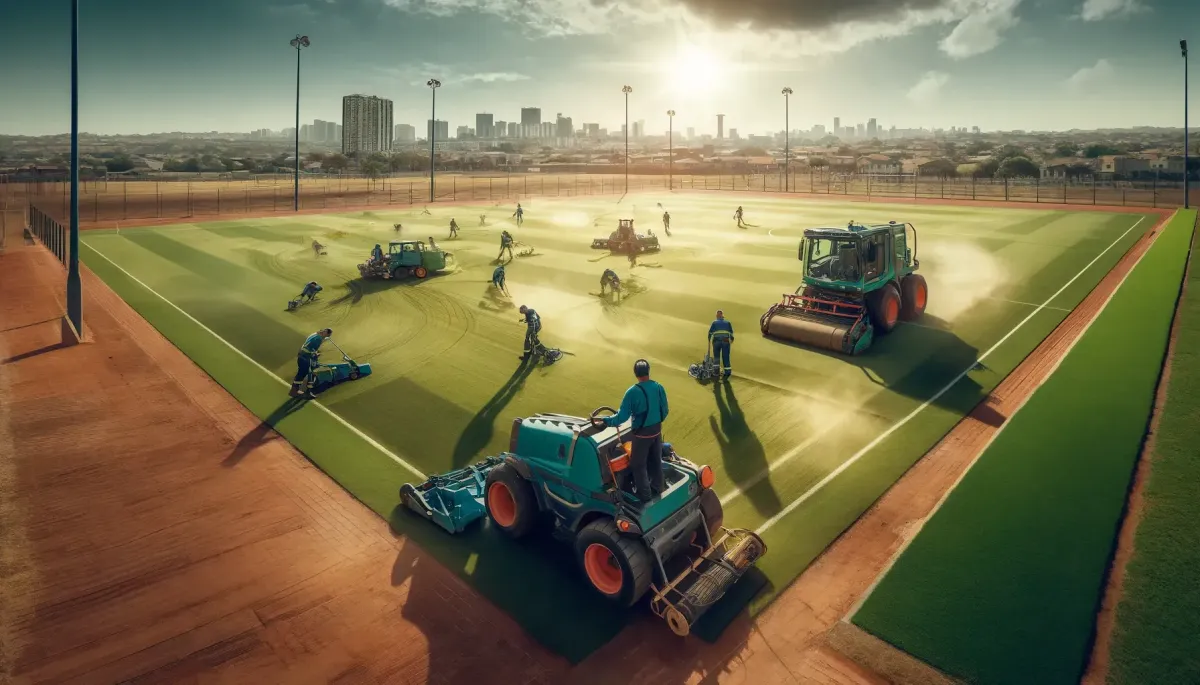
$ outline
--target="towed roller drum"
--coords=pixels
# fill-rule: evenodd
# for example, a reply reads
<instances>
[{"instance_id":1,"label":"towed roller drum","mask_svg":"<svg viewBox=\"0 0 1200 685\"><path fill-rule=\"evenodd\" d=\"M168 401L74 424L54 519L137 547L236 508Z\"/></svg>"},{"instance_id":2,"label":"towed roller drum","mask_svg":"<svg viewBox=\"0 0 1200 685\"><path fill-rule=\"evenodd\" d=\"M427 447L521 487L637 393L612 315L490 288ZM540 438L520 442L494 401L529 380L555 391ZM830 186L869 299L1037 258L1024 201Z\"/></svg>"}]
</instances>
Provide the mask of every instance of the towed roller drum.
<instances>
[{"instance_id":1,"label":"towed roller drum","mask_svg":"<svg viewBox=\"0 0 1200 685\"><path fill-rule=\"evenodd\" d=\"M776 311L767 315L763 331L766 336L793 342L807 346L841 352L845 351L845 342L855 323L854 321L842 322L832 322L808 317L802 314L785 313Z\"/></svg>"},{"instance_id":2,"label":"towed roller drum","mask_svg":"<svg viewBox=\"0 0 1200 685\"><path fill-rule=\"evenodd\" d=\"M865 309L860 305L814 299L799 295L785 295L783 302L772 306L760 319L760 329L765 336L819 349L825 349L844 354L856 354L867 348L871 341L871 329L864 316Z\"/></svg>"}]
</instances>

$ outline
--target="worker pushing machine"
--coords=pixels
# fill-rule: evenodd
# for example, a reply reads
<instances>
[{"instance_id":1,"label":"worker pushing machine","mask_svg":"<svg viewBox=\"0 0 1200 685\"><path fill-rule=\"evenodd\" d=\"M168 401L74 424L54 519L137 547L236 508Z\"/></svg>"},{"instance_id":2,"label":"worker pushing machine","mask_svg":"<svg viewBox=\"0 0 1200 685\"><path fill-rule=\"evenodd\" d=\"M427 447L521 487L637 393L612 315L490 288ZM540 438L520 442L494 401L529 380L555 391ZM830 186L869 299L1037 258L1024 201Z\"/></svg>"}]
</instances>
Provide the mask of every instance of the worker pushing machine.
<instances>
[{"instance_id":1,"label":"worker pushing machine","mask_svg":"<svg viewBox=\"0 0 1200 685\"><path fill-rule=\"evenodd\" d=\"M742 206L738 206L734 214L734 218L736 219L738 228L746 228L747 226L744 221L743 216L744 212Z\"/></svg>"},{"instance_id":2,"label":"worker pushing machine","mask_svg":"<svg viewBox=\"0 0 1200 685\"><path fill-rule=\"evenodd\" d=\"M731 375L730 352L734 338L733 328L730 322L725 319L722 310L717 310L715 319L710 326L708 333L714 359L719 360L723 368L723 377L728 379Z\"/></svg>"},{"instance_id":3,"label":"worker pushing machine","mask_svg":"<svg viewBox=\"0 0 1200 685\"><path fill-rule=\"evenodd\" d=\"M540 317L535 310L522 304L519 309L527 328L524 343L524 354L519 358L523 361L527 360L532 356L534 349L541 345L538 335L541 329L541 324Z\"/></svg>"},{"instance_id":4,"label":"worker pushing machine","mask_svg":"<svg viewBox=\"0 0 1200 685\"><path fill-rule=\"evenodd\" d=\"M323 342L331 336L333 331L329 328L325 328L308 336L300 348L297 359L297 371L289 395L293 397L303 397L307 399L314 399L309 382L312 371L318 363L319 349Z\"/></svg>"},{"instance_id":5,"label":"worker pushing machine","mask_svg":"<svg viewBox=\"0 0 1200 685\"><path fill-rule=\"evenodd\" d=\"M605 293L607 288L611 288L612 292L619 295L621 291L621 284L619 276L611 269L606 269L603 273L600 281L601 293L602 297Z\"/></svg>"},{"instance_id":6,"label":"worker pushing machine","mask_svg":"<svg viewBox=\"0 0 1200 685\"><path fill-rule=\"evenodd\" d=\"M310 301L315 298L317 294L323 289L316 281L310 281L304 286L298 299L303 299L307 301Z\"/></svg>"},{"instance_id":7,"label":"worker pushing machine","mask_svg":"<svg viewBox=\"0 0 1200 685\"><path fill-rule=\"evenodd\" d=\"M459 227L454 218L450 219L449 227L450 231L449 238L452 239L458 237L458 233Z\"/></svg>"},{"instance_id":8,"label":"worker pushing machine","mask_svg":"<svg viewBox=\"0 0 1200 685\"><path fill-rule=\"evenodd\" d=\"M516 223L519 227L523 222L523 218L524 210L519 202L513 216L516 220Z\"/></svg>"},{"instance_id":9,"label":"worker pushing machine","mask_svg":"<svg viewBox=\"0 0 1200 685\"><path fill-rule=\"evenodd\" d=\"M313 240L312 244L312 248L315 256L320 256L326 248L316 240Z\"/></svg>"},{"instance_id":10,"label":"worker pushing machine","mask_svg":"<svg viewBox=\"0 0 1200 685\"><path fill-rule=\"evenodd\" d=\"M513 257L513 239L507 230L503 230L501 236L501 243L500 252L497 258L498 262L502 257L507 249L510 261Z\"/></svg>"},{"instance_id":11,"label":"worker pushing machine","mask_svg":"<svg viewBox=\"0 0 1200 685\"><path fill-rule=\"evenodd\" d=\"M506 286L506 273L504 265L499 265L494 269L492 277L492 285L502 292L506 295L509 295Z\"/></svg>"},{"instance_id":12,"label":"worker pushing machine","mask_svg":"<svg viewBox=\"0 0 1200 685\"><path fill-rule=\"evenodd\" d=\"M634 363L634 372L637 382L628 388L623 397L617 415L596 419L611 427L621 426L627 419L631 421L632 442L629 467L632 473L637 497L646 503L664 491L662 456L663 447L662 424L668 416L668 404L665 390L661 384L650 379L650 363L642 358Z\"/></svg>"}]
</instances>

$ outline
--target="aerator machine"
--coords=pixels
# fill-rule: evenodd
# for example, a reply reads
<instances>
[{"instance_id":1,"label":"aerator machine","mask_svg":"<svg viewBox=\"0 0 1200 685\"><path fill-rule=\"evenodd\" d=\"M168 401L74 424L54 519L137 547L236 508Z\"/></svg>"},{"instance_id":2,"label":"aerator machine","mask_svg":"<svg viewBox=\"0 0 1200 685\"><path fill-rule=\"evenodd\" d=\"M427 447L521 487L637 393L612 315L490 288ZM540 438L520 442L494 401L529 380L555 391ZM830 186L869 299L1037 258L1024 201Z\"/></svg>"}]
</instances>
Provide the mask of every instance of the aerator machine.
<instances>
[{"instance_id":1,"label":"aerator machine","mask_svg":"<svg viewBox=\"0 0 1200 685\"><path fill-rule=\"evenodd\" d=\"M915 272L920 267L916 255L916 230L912 224L892 222L868 226L851 222L844 228L806 228L797 256L803 263L803 282L794 294L784 294L781 302L772 306L761 318L760 327L764 336L849 355L860 354L870 347L875 336L889 333L903 320L917 319L925 312L929 289L924 278Z\"/></svg>"}]
</instances>

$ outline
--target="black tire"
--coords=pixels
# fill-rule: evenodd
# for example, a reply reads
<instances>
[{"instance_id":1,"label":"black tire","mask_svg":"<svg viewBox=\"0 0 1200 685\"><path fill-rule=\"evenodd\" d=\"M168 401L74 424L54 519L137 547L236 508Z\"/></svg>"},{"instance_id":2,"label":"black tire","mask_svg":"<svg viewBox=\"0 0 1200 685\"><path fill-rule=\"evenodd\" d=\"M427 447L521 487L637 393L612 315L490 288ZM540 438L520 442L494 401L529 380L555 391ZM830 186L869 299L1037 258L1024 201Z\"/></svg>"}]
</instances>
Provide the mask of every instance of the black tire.
<instances>
[{"instance_id":1,"label":"black tire","mask_svg":"<svg viewBox=\"0 0 1200 685\"><path fill-rule=\"evenodd\" d=\"M360 376L359 370L355 369L349 373L349 379L353 381L353 380L357 380Z\"/></svg>"},{"instance_id":2,"label":"black tire","mask_svg":"<svg viewBox=\"0 0 1200 685\"><path fill-rule=\"evenodd\" d=\"M653 564L650 552L644 543L636 537L619 535L614 519L604 518L593 521L579 531L575 541L576 557L585 578L595 591L610 600L624 606L634 606L648 591L653 575ZM622 579L620 590L614 594L605 593L591 582L585 563L585 552L593 545L604 545L612 555L621 571Z\"/></svg>"},{"instance_id":3,"label":"black tire","mask_svg":"<svg viewBox=\"0 0 1200 685\"><path fill-rule=\"evenodd\" d=\"M907 275L901 282L902 300L901 316L905 320L911 320L916 319L923 315L927 306L928 288L926 281L921 275L915 273Z\"/></svg>"},{"instance_id":4,"label":"black tire","mask_svg":"<svg viewBox=\"0 0 1200 685\"><path fill-rule=\"evenodd\" d=\"M877 334L883 335L892 331L900 320L901 301L900 294L894 284L888 283L882 288L871 293L867 300L868 314ZM888 316L889 311L893 312L895 316Z\"/></svg>"},{"instance_id":5,"label":"black tire","mask_svg":"<svg viewBox=\"0 0 1200 685\"><path fill-rule=\"evenodd\" d=\"M508 464L501 464L490 471L486 480L485 503L491 523L508 536L514 539L519 539L530 533L536 522L538 510L536 498L530 483L519 475L514 467ZM492 486L497 483L502 484L511 494L514 506L514 515L512 519L503 523L497 520L497 514L493 511Z\"/></svg>"},{"instance_id":6,"label":"black tire","mask_svg":"<svg viewBox=\"0 0 1200 685\"><path fill-rule=\"evenodd\" d=\"M723 507L717 494L712 489L704 489L701 493L699 499L700 507L703 514L713 543L717 541L721 534L721 529L723 525Z\"/></svg>"}]
</instances>

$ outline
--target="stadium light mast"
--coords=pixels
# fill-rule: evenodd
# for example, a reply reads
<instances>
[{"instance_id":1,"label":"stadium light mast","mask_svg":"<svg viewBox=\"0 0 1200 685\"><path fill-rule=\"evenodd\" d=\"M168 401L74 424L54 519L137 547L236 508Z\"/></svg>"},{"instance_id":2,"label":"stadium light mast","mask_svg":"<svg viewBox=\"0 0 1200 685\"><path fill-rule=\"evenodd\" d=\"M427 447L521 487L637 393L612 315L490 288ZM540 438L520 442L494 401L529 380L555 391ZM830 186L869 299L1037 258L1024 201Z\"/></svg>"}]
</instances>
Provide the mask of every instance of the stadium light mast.
<instances>
[{"instance_id":1,"label":"stadium light mast","mask_svg":"<svg viewBox=\"0 0 1200 685\"><path fill-rule=\"evenodd\" d=\"M301 162L299 152L300 114L300 51L310 45L310 39L306 36L298 35L290 41L290 45L296 50L297 61L296 66L296 91L294 145L295 158L294 181L294 212L299 210L299 171Z\"/></svg>"},{"instance_id":2,"label":"stadium light mast","mask_svg":"<svg viewBox=\"0 0 1200 685\"><path fill-rule=\"evenodd\" d=\"M1184 209L1190 208L1189 155L1188 105L1188 63L1187 40L1180 40L1180 46L1184 63Z\"/></svg>"},{"instance_id":3,"label":"stadium light mast","mask_svg":"<svg viewBox=\"0 0 1200 685\"><path fill-rule=\"evenodd\" d=\"M625 186L624 190L627 194L629 186L628 181L629 157L629 127L628 104L628 98L633 89L626 84L622 89L625 97Z\"/></svg>"},{"instance_id":4,"label":"stadium light mast","mask_svg":"<svg viewBox=\"0 0 1200 685\"><path fill-rule=\"evenodd\" d=\"M673 118L676 114L674 110L668 110L667 114L669 118L669 189L673 192Z\"/></svg>"},{"instance_id":5,"label":"stadium light mast","mask_svg":"<svg viewBox=\"0 0 1200 685\"><path fill-rule=\"evenodd\" d=\"M434 179L435 159L435 145L437 124L436 115L436 89L442 85L438 79L429 79L426 84L431 90L432 99L431 112L431 120L429 133L431 157L430 162L430 203L435 201Z\"/></svg>"},{"instance_id":6,"label":"stadium light mast","mask_svg":"<svg viewBox=\"0 0 1200 685\"><path fill-rule=\"evenodd\" d=\"M788 183L790 160L790 148L789 144L790 128L790 96L794 91L789 87L784 87L781 92L785 98L785 159L784 182L784 193L790 189Z\"/></svg>"},{"instance_id":7,"label":"stadium light mast","mask_svg":"<svg viewBox=\"0 0 1200 685\"><path fill-rule=\"evenodd\" d=\"M82 319L82 304L81 283L78 258L79 236L79 137L78 114L78 28L79 0L72 0L71 9L70 127L70 216L68 270L66 289L67 309L68 320L73 327L75 335L79 337L83 336Z\"/></svg>"}]
</instances>

